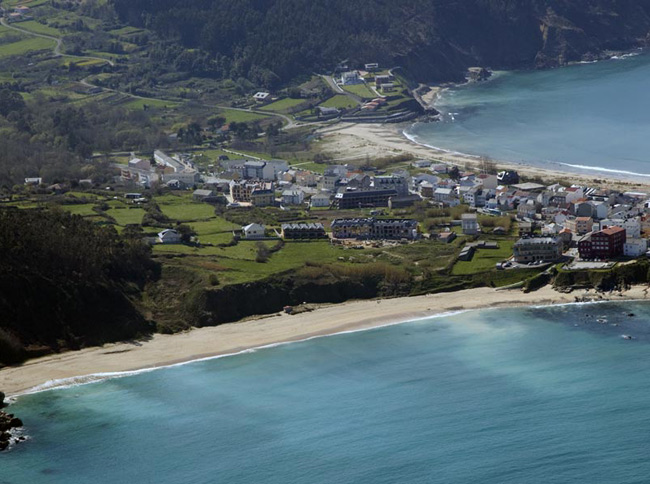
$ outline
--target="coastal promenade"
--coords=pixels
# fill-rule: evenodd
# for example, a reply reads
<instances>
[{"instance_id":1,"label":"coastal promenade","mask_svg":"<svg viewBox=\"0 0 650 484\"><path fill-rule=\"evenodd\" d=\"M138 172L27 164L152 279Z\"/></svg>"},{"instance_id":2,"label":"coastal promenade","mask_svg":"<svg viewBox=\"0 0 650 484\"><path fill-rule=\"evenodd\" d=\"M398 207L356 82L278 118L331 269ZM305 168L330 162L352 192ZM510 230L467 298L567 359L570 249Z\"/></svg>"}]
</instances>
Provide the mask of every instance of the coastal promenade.
<instances>
[{"instance_id":1,"label":"coastal promenade","mask_svg":"<svg viewBox=\"0 0 650 484\"><path fill-rule=\"evenodd\" d=\"M171 365L204 358L235 354L247 350L344 332L357 331L459 311L488 308L574 303L577 298L599 298L598 294L586 292L560 293L547 286L535 292L525 293L519 290L500 290L481 288L448 293L381 300L355 301L337 305L324 306L313 311L292 315L283 314L213 327L200 328L174 335L155 334L149 341L119 343L43 357L29 361L21 365L0 370L0 389L10 396L45 388L100 380L127 372ZM614 300L646 299L646 286L633 288L625 293L614 293L602 298Z\"/></svg>"}]
</instances>

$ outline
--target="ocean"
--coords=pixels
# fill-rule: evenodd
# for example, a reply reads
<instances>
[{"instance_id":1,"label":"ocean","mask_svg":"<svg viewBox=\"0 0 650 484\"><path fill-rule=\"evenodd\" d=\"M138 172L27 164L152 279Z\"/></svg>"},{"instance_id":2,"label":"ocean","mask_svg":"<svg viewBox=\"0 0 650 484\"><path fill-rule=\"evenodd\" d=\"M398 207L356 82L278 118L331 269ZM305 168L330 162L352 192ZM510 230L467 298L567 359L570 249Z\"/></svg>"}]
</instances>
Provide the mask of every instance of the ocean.
<instances>
[{"instance_id":1,"label":"ocean","mask_svg":"<svg viewBox=\"0 0 650 484\"><path fill-rule=\"evenodd\" d=\"M581 64L550 70L506 72L497 72L491 80L444 91L436 107L443 115L440 123L418 123L404 131L407 137L419 143L452 151L514 162L521 162L545 168L601 175L631 175L650 176L650 92L647 81L650 76L650 53L641 53L589 64Z\"/></svg>"},{"instance_id":2,"label":"ocean","mask_svg":"<svg viewBox=\"0 0 650 484\"><path fill-rule=\"evenodd\" d=\"M472 483L646 483L650 474L650 304L626 302L471 311L360 332L325 337L78 386L21 396L10 408L24 420L29 440L0 455L0 484L147 483ZM620 334L631 334L634 340L623 340Z\"/></svg>"}]
</instances>

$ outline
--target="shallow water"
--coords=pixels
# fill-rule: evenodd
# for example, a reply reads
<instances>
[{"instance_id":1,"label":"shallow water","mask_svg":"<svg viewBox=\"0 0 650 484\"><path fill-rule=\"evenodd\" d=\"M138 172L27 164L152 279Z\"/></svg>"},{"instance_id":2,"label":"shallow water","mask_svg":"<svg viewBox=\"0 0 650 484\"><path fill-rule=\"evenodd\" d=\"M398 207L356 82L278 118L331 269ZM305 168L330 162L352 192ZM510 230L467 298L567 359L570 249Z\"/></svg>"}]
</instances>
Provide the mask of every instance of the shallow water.
<instances>
[{"instance_id":1,"label":"shallow water","mask_svg":"<svg viewBox=\"0 0 650 484\"><path fill-rule=\"evenodd\" d=\"M490 81L445 91L436 107L444 114L442 123L417 124L407 130L405 134L419 143L474 155L485 155L502 160L527 163L548 168L559 168L558 162L564 164L563 169L581 172L590 172L595 169L601 173L640 174L650 177L650 91L647 84L650 74L650 54L645 53L620 59L572 66L553 70L499 73Z\"/></svg>"},{"instance_id":2,"label":"shallow water","mask_svg":"<svg viewBox=\"0 0 650 484\"><path fill-rule=\"evenodd\" d=\"M0 483L230 483L369 483L420 482L480 483L623 483L646 482L650 469L647 453L650 437L650 305L639 303L609 303L470 312L350 334L328 337L86 385L22 396L12 408L26 421L30 441L0 455ZM632 342L621 339L623 332L637 337ZM607 324L597 323L596 318L606 316Z\"/></svg>"}]
</instances>

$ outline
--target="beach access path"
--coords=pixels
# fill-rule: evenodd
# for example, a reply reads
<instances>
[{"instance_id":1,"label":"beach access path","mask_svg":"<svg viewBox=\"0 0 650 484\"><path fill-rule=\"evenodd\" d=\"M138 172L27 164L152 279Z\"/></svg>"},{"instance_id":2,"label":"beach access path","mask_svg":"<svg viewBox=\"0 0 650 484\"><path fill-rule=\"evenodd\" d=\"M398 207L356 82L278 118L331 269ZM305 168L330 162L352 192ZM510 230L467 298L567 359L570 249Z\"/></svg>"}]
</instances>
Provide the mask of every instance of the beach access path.
<instances>
[{"instance_id":1,"label":"beach access path","mask_svg":"<svg viewBox=\"0 0 650 484\"><path fill-rule=\"evenodd\" d=\"M361 330L458 311L485 308L572 303L579 297L586 295L584 291L565 294L554 291L550 286L527 294L519 290L497 290L489 288L480 288L440 294L379 300L355 301L321 307L313 311L294 315L280 314L212 327L199 328L173 335L157 334L147 341L117 343L33 359L19 366L0 369L0 389L10 396L27 392L41 385L53 386L97 380L107 377L106 373L126 372L170 365L205 358L233 354L255 348L345 332ZM646 286L608 296L609 300L644 299L648 296Z\"/></svg>"}]
</instances>

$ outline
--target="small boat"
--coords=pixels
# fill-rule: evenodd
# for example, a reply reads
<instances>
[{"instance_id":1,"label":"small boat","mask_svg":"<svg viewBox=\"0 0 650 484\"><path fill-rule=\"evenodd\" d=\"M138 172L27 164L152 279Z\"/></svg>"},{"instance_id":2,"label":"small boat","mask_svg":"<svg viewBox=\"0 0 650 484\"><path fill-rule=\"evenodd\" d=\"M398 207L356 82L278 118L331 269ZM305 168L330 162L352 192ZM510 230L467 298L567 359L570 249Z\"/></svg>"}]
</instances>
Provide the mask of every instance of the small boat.
<instances>
[{"instance_id":1,"label":"small boat","mask_svg":"<svg viewBox=\"0 0 650 484\"><path fill-rule=\"evenodd\" d=\"M621 335L622 338L626 340L631 340L634 338L630 335L622 334L624 335Z\"/></svg>"}]
</instances>

